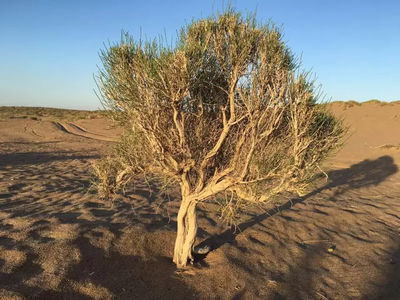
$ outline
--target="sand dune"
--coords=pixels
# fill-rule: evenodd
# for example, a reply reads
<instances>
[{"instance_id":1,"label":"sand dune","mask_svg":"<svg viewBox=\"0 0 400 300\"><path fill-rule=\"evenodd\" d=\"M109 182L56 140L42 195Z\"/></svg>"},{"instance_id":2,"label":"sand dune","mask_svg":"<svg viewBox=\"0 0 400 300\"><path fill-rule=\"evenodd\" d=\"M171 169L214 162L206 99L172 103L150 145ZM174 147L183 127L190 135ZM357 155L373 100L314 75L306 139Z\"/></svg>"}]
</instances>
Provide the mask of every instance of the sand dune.
<instances>
[{"instance_id":1,"label":"sand dune","mask_svg":"<svg viewBox=\"0 0 400 300\"><path fill-rule=\"evenodd\" d=\"M57 128L63 132L70 134L79 136L91 139L106 141L114 142L118 141L116 137L102 135L97 133L89 132L84 128L78 125L71 123L65 123L53 122L53 123Z\"/></svg>"},{"instance_id":2,"label":"sand dune","mask_svg":"<svg viewBox=\"0 0 400 300\"><path fill-rule=\"evenodd\" d=\"M53 140L59 138L65 139L64 134L68 134L91 139L105 141L113 142L117 141L118 130L107 129L107 122L104 120L90 120L93 127L97 125L99 127L91 130L86 129L84 126L79 124L79 121L75 122L59 122L47 120L39 120L25 119L23 120L17 120L3 121L0 131L2 137L8 137L8 140L13 140L24 139L31 141L34 139Z\"/></svg>"},{"instance_id":3,"label":"sand dune","mask_svg":"<svg viewBox=\"0 0 400 300\"><path fill-rule=\"evenodd\" d=\"M197 257L197 264L185 271L176 271L171 260L175 235L179 194L173 190L168 197L158 191L156 186L140 185L112 203L101 201L90 189L90 161L109 152L119 132L110 128L110 124L102 119L63 122L48 120L16 119L0 121L0 299L400 299L400 178L399 171L400 149L381 145L400 145L400 105L388 106L366 104L345 109L337 104L333 108L336 114L345 116L353 131L345 147L323 166L330 179L321 178L309 194L301 198L282 198L280 207L265 206L263 211L249 210L236 233L220 222L215 206L211 203L199 206L199 243L210 245L213 250L205 257Z\"/></svg>"}]
</instances>

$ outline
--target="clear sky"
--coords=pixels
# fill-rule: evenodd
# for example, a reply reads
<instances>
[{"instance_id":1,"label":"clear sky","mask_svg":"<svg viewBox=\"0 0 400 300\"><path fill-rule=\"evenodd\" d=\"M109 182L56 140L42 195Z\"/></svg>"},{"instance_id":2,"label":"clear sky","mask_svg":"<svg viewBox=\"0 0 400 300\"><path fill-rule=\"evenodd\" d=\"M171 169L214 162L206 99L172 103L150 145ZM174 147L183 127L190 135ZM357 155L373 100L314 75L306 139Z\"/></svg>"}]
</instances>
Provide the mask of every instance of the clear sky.
<instances>
[{"instance_id":1,"label":"clear sky","mask_svg":"<svg viewBox=\"0 0 400 300\"><path fill-rule=\"evenodd\" d=\"M210 14L213 8L222 8L223 2L219 0L172 0L168 1L152 0L143 1L139 0L95 0L0 0L0 105L39 106L84 109L95 109L101 106L93 91L96 87L93 77L100 63L98 52L106 41L119 41L122 28L138 39L141 29L143 34L150 38L166 32L169 37L176 36L176 32L186 21ZM301 55L304 69L312 69L328 98L335 100L353 100L362 101L373 99L387 101L400 100L400 0L236 0L233 4L239 10L258 11L258 20L271 20L284 26L285 40L295 53Z\"/></svg>"}]
</instances>

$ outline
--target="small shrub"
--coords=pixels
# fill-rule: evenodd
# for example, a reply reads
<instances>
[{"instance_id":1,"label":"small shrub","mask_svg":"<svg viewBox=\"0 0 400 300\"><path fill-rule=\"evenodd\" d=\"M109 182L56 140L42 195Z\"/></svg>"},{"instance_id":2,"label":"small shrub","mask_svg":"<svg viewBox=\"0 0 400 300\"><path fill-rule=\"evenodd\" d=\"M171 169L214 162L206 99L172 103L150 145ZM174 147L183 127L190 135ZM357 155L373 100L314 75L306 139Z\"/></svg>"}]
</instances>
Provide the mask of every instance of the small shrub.
<instances>
[{"instance_id":1,"label":"small shrub","mask_svg":"<svg viewBox=\"0 0 400 300\"><path fill-rule=\"evenodd\" d=\"M350 100L350 101L345 102L345 104L347 107L360 106L361 106L361 103L358 102L354 100Z\"/></svg>"}]
</instances>

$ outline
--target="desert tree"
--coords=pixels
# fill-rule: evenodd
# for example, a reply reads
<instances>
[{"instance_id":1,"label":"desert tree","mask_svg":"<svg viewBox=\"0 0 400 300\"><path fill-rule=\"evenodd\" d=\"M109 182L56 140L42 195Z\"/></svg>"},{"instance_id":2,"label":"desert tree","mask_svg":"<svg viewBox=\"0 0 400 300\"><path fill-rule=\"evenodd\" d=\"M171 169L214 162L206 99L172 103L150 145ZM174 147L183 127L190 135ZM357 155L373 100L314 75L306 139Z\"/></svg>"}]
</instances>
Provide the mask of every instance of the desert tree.
<instances>
[{"instance_id":1,"label":"desert tree","mask_svg":"<svg viewBox=\"0 0 400 300\"><path fill-rule=\"evenodd\" d=\"M111 118L126 130L112 155L96 162L94 168L98 179L97 186L102 197L109 197L128 184L149 175L180 186L181 202L177 218L177 234L173 260L180 269L192 261L197 229L195 206L212 198L220 199L221 211L225 220L232 220L244 204L266 203L281 192L293 192L303 195L319 167L319 163L340 145L344 130L341 121L334 117L327 106L318 102L319 95L308 73L301 71L297 60L283 40L282 30L271 22L259 23L253 13L245 16L233 9L229 8L207 18L194 21L180 31L179 37L174 45L167 45L158 39L151 41L135 40L128 34L124 34L120 42L106 47L100 54L103 65L97 78L100 98Z\"/></svg>"}]
</instances>

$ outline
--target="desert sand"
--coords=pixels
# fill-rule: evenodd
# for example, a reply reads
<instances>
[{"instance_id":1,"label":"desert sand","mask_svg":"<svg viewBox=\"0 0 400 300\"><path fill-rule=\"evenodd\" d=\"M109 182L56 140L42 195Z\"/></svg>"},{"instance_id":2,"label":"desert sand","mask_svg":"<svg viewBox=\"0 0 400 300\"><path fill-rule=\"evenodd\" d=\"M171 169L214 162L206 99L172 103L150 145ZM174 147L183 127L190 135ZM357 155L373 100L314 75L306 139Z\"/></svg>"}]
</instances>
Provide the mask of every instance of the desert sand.
<instances>
[{"instance_id":1,"label":"desert sand","mask_svg":"<svg viewBox=\"0 0 400 300\"><path fill-rule=\"evenodd\" d=\"M100 118L71 121L54 121L51 117L37 118L6 118L0 121L0 299L400 299L400 104L382 106L378 102L349 107L338 104L332 106L336 115L344 116L352 131L345 146L322 166L329 178L321 176L307 195L301 198L283 196L279 206L271 205L247 212L236 232L220 222L216 206L211 203L198 207L199 224L198 243L210 245L212 250L206 257L198 257L195 265L178 272L172 262L176 226L175 218L179 204L179 194L173 191L168 197L142 183L111 203L99 199L95 192L89 190L91 175L90 162L110 152L120 130L111 127L106 119Z\"/></svg>"}]
</instances>

